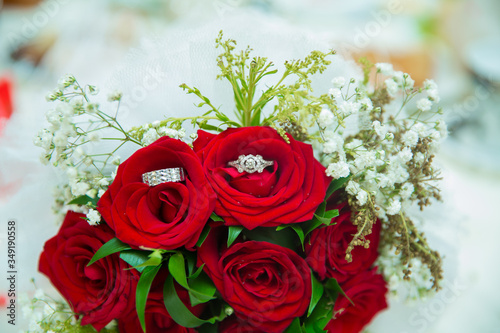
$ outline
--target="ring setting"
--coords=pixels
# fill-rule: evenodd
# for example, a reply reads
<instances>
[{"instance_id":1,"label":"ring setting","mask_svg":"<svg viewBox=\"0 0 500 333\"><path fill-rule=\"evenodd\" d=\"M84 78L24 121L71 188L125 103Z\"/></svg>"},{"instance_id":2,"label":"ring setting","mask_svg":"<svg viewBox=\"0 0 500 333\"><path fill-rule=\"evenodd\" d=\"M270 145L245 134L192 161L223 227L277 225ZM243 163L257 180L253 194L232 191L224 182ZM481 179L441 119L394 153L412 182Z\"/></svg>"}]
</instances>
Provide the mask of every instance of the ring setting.
<instances>
[{"instance_id":1,"label":"ring setting","mask_svg":"<svg viewBox=\"0 0 500 333\"><path fill-rule=\"evenodd\" d=\"M247 155L240 155L236 161L231 161L227 164L237 169L240 173L244 172L251 173L257 172L262 173L265 168L269 166L274 166L274 161L265 161L261 155L255 155L249 154Z\"/></svg>"},{"instance_id":2,"label":"ring setting","mask_svg":"<svg viewBox=\"0 0 500 333\"><path fill-rule=\"evenodd\" d=\"M185 180L185 172L183 168L168 168L164 169L160 169L142 174L142 181L150 186L155 186L163 183L172 182L180 182Z\"/></svg>"}]
</instances>

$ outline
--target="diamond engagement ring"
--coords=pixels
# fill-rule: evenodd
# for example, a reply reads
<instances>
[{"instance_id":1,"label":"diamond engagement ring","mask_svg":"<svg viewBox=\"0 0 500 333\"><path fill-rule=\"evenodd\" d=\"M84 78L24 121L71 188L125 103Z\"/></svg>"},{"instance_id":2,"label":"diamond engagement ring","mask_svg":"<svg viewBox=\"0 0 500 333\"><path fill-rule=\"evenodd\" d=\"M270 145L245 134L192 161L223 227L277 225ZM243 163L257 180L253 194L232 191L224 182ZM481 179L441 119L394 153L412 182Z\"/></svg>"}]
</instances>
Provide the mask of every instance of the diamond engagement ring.
<instances>
[{"instance_id":1,"label":"diamond engagement ring","mask_svg":"<svg viewBox=\"0 0 500 333\"><path fill-rule=\"evenodd\" d=\"M242 173L244 171L248 173L252 173L256 172L262 173L265 168L269 166L274 166L274 161L265 161L261 155L254 155L250 154L248 155L240 155L236 161L230 161L227 165L237 168L238 172Z\"/></svg>"},{"instance_id":2,"label":"diamond engagement ring","mask_svg":"<svg viewBox=\"0 0 500 333\"><path fill-rule=\"evenodd\" d=\"M180 182L185 180L185 173L183 168L169 168L165 169L162 169L149 172L142 174L142 181L150 186L154 186L158 185L162 183L171 182Z\"/></svg>"}]
</instances>

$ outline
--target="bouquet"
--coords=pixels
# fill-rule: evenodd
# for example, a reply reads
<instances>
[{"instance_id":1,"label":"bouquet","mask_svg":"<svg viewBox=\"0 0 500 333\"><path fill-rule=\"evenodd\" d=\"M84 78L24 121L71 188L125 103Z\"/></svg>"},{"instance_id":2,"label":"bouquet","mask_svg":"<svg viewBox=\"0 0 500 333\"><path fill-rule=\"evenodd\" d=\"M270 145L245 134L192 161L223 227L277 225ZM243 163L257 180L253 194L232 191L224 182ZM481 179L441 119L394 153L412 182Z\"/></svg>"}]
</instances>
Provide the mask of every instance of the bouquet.
<instances>
[{"instance_id":1,"label":"bouquet","mask_svg":"<svg viewBox=\"0 0 500 333\"><path fill-rule=\"evenodd\" d=\"M312 51L306 58L286 62L281 74L266 57L253 57L251 48L237 49L235 40L225 39L221 31L214 44L221 51L216 60L221 73L216 78L229 82L234 98L234 115L226 115L198 89L182 83L182 90L199 98L200 115L192 117L172 117L128 129L119 124L121 92L110 93L108 100L116 109L108 113L92 99L99 89L90 85L81 85L71 74L62 78L58 88L46 97L57 104L46 116L50 125L35 136L35 144L43 148L42 161L63 170L67 180L58 187L54 209L64 219L57 235L46 242L39 261L39 270L47 276L66 302L38 293L29 305L31 310L44 308L31 330L58 332L360 332L387 304L386 298L395 281L404 280L420 294L439 290L442 278L441 257L430 246L406 211L417 204L422 210L434 200L439 200L439 171L433 164L434 153L447 132L436 104L439 100L438 87L430 79L418 88L409 75L394 70L390 64L373 64L361 59L363 79L336 77L321 95L313 93L311 77L323 74L335 52ZM134 152L122 162L117 154L126 146ZM99 149L104 142L112 149ZM263 78L274 83L263 86Z\"/></svg>"}]
</instances>

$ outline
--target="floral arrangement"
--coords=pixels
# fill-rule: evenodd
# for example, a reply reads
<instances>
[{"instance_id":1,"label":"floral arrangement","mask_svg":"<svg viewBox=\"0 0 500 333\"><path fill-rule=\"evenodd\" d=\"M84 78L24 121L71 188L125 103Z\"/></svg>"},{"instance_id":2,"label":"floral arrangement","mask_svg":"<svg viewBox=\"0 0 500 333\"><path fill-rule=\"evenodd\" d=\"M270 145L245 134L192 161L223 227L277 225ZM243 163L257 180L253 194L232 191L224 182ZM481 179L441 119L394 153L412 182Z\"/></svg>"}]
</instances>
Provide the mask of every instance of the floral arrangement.
<instances>
[{"instance_id":1,"label":"floral arrangement","mask_svg":"<svg viewBox=\"0 0 500 333\"><path fill-rule=\"evenodd\" d=\"M323 74L335 53L312 52L305 59L286 62L282 74L265 57L251 57L251 49L238 50L234 40L225 40L221 32L215 43L221 52L216 60L221 73L216 78L230 82L235 103L235 117L222 113L200 90L182 83L181 89L200 98L201 116L166 119L126 130L119 121L120 92L109 94L109 103L116 103L116 112L105 112L91 97L99 92L95 86L83 86L70 74L61 80L60 87L46 97L57 104L46 116L50 125L35 136L35 144L43 148L42 161L63 170L68 180L57 188L55 211L65 218L57 235L47 241L39 260L39 270L46 275L68 303L39 294L27 305L28 311L43 312L32 325L31 331L73 332L360 332L387 304L386 297L396 281L405 280L421 294L439 289L442 274L440 254L433 250L406 211L415 204L423 208L439 198L439 171L433 164L433 155L447 131L435 105L439 100L438 89L431 79L418 89L409 75L394 70L390 64L372 64L362 59L363 80L336 77L322 95L313 94L311 77ZM122 162L117 154L124 145L137 147L134 153ZM102 141L117 143L111 151L94 151ZM276 77L275 84L262 86L262 78ZM185 129L191 126L198 131L188 136Z\"/></svg>"}]
</instances>

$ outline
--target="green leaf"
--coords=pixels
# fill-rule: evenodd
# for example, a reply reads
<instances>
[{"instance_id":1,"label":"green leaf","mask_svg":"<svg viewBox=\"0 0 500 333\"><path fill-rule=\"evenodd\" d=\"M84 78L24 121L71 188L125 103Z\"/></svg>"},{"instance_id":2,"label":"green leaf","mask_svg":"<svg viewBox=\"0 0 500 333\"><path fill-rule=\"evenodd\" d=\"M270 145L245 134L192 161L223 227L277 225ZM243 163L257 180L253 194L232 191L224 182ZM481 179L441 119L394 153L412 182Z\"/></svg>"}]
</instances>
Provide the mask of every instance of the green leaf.
<instances>
[{"instance_id":1,"label":"green leaf","mask_svg":"<svg viewBox=\"0 0 500 333\"><path fill-rule=\"evenodd\" d=\"M162 252L164 251L160 250L155 250L148 255L149 259L144 262L143 263L133 267L134 269L142 268L150 266L156 266L160 265L163 259Z\"/></svg>"},{"instance_id":2,"label":"green leaf","mask_svg":"<svg viewBox=\"0 0 500 333\"><path fill-rule=\"evenodd\" d=\"M297 245L295 239L295 232L290 228L285 228L279 231L274 231L277 230L273 227L258 227L251 230L246 229L242 232L247 238L247 239L251 240L267 242L281 246L297 251Z\"/></svg>"},{"instance_id":3,"label":"green leaf","mask_svg":"<svg viewBox=\"0 0 500 333\"><path fill-rule=\"evenodd\" d=\"M333 316L333 311L334 303L332 299L328 294L324 293L318 302L312 313L304 320L304 326L306 333L320 333L325 332L324 329L329 322Z\"/></svg>"},{"instance_id":4,"label":"green leaf","mask_svg":"<svg viewBox=\"0 0 500 333\"><path fill-rule=\"evenodd\" d=\"M323 216L325 218L330 219L330 221L335 217L339 216L339 212L338 209L334 209L332 210L326 211Z\"/></svg>"},{"instance_id":5,"label":"green leaf","mask_svg":"<svg viewBox=\"0 0 500 333\"><path fill-rule=\"evenodd\" d=\"M144 333L146 333L145 320L145 314L146 304L150 288L153 281L156 275L161 267L161 265L154 267L146 267L142 273L136 287L136 309L140 323Z\"/></svg>"},{"instance_id":6,"label":"green leaf","mask_svg":"<svg viewBox=\"0 0 500 333\"><path fill-rule=\"evenodd\" d=\"M139 266L146 262L149 258L150 251L134 250L125 250L120 253L120 258L126 262L131 266L135 268L140 272L144 272L143 271L145 267L137 267Z\"/></svg>"},{"instance_id":7,"label":"green leaf","mask_svg":"<svg viewBox=\"0 0 500 333\"><path fill-rule=\"evenodd\" d=\"M177 253L171 256L168 265L169 270L174 279L183 287L189 290L189 286L187 282L184 257L181 252L177 252Z\"/></svg>"},{"instance_id":8,"label":"green leaf","mask_svg":"<svg viewBox=\"0 0 500 333\"><path fill-rule=\"evenodd\" d=\"M214 298L213 296L216 290L211 280L207 278L204 281L204 275L200 275L190 281L191 285L187 281L184 257L182 253L178 252L170 257L168 265L169 270L173 278L183 287L188 290L190 298L191 304L194 306L198 304L207 302Z\"/></svg>"},{"instance_id":9,"label":"green leaf","mask_svg":"<svg viewBox=\"0 0 500 333\"><path fill-rule=\"evenodd\" d=\"M254 114L252 117L251 122L251 126L259 126L260 124L261 113L261 109L258 109Z\"/></svg>"},{"instance_id":10,"label":"green leaf","mask_svg":"<svg viewBox=\"0 0 500 333\"><path fill-rule=\"evenodd\" d=\"M196 329L198 333L218 333L218 328L216 324L213 324L207 323L201 326Z\"/></svg>"},{"instance_id":11,"label":"green leaf","mask_svg":"<svg viewBox=\"0 0 500 333\"><path fill-rule=\"evenodd\" d=\"M211 220L218 222L224 222L224 221L221 217L214 213L212 213L210 217Z\"/></svg>"},{"instance_id":12,"label":"green leaf","mask_svg":"<svg viewBox=\"0 0 500 333\"><path fill-rule=\"evenodd\" d=\"M322 283L317 280L312 271L311 272L311 277L312 293L310 302L307 314L308 318L311 315L314 309L323 295L324 289Z\"/></svg>"},{"instance_id":13,"label":"green leaf","mask_svg":"<svg viewBox=\"0 0 500 333\"><path fill-rule=\"evenodd\" d=\"M216 291L216 288L211 279L205 274L201 274L194 278L189 280L189 287L190 285L189 293L191 305L194 306L203 303L205 303L215 298L214 295Z\"/></svg>"},{"instance_id":14,"label":"green leaf","mask_svg":"<svg viewBox=\"0 0 500 333\"><path fill-rule=\"evenodd\" d=\"M164 286L163 292L164 296L164 303L167 310L170 315L175 322L180 325L184 327L191 328L197 327L203 324L208 323L214 324L216 320L215 317L208 320L205 320L198 318L189 311L189 310L180 299L175 289L173 277L169 275L166 280Z\"/></svg>"},{"instance_id":15,"label":"green leaf","mask_svg":"<svg viewBox=\"0 0 500 333\"><path fill-rule=\"evenodd\" d=\"M299 317L296 317L292 322L288 328L283 332L286 333L300 333L302 332L300 324L300 320Z\"/></svg>"},{"instance_id":16,"label":"green leaf","mask_svg":"<svg viewBox=\"0 0 500 333\"><path fill-rule=\"evenodd\" d=\"M205 130L210 131L222 132L223 130L219 127L212 125L208 124L205 122L197 122L197 124L200 128Z\"/></svg>"},{"instance_id":17,"label":"green leaf","mask_svg":"<svg viewBox=\"0 0 500 333\"><path fill-rule=\"evenodd\" d=\"M202 264L192 275L188 276L188 279L196 279L200 274L202 272L205 265L206 264Z\"/></svg>"},{"instance_id":18,"label":"green leaf","mask_svg":"<svg viewBox=\"0 0 500 333\"><path fill-rule=\"evenodd\" d=\"M342 187L349 179L349 177L344 177L346 178L341 178L333 180L330 184L326 192L325 199L326 200L336 191Z\"/></svg>"},{"instance_id":19,"label":"green leaf","mask_svg":"<svg viewBox=\"0 0 500 333\"><path fill-rule=\"evenodd\" d=\"M237 238L244 228L241 226L229 226L228 228L228 232L227 247L230 247L232 244Z\"/></svg>"},{"instance_id":20,"label":"green leaf","mask_svg":"<svg viewBox=\"0 0 500 333\"><path fill-rule=\"evenodd\" d=\"M197 260L197 256L196 252L195 252L188 251L184 253L184 256L186 260L187 268L187 274L189 278L193 273L196 267Z\"/></svg>"},{"instance_id":21,"label":"green leaf","mask_svg":"<svg viewBox=\"0 0 500 333\"><path fill-rule=\"evenodd\" d=\"M324 285L324 286L327 290L337 294L339 293L343 295L353 306L355 305L353 301L347 296L340 286L337 280L333 278L331 278L327 280L327 281Z\"/></svg>"},{"instance_id":22,"label":"green leaf","mask_svg":"<svg viewBox=\"0 0 500 333\"><path fill-rule=\"evenodd\" d=\"M211 229L211 227L207 224L202 231L198 240L196 244L196 247L201 247L203 243L206 239Z\"/></svg>"},{"instance_id":23,"label":"green leaf","mask_svg":"<svg viewBox=\"0 0 500 333\"><path fill-rule=\"evenodd\" d=\"M318 207L316 211L315 212L316 215L323 216L325 212L326 208L326 201L323 201Z\"/></svg>"},{"instance_id":24,"label":"green leaf","mask_svg":"<svg viewBox=\"0 0 500 333\"><path fill-rule=\"evenodd\" d=\"M94 255L90 261L87 265L87 267L89 266L100 259L117 252L130 249L130 246L124 243L115 237L106 243L101 246Z\"/></svg>"},{"instance_id":25,"label":"green leaf","mask_svg":"<svg viewBox=\"0 0 500 333\"><path fill-rule=\"evenodd\" d=\"M287 224L279 226L276 229L276 231L280 231L286 228L290 228L295 231L295 232L298 236L302 247L304 246L305 235L303 230L300 225L296 224Z\"/></svg>"},{"instance_id":26,"label":"green leaf","mask_svg":"<svg viewBox=\"0 0 500 333\"><path fill-rule=\"evenodd\" d=\"M67 203L69 205L88 205L90 202L91 206L96 206L97 204L98 198L92 198L87 195L83 195L74 199Z\"/></svg>"},{"instance_id":27,"label":"green leaf","mask_svg":"<svg viewBox=\"0 0 500 333\"><path fill-rule=\"evenodd\" d=\"M314 217L322 223L320 224L329 225L330 225L331 221L331 218L327 218L314 214Z\"/></svg>"}]
</instances>

